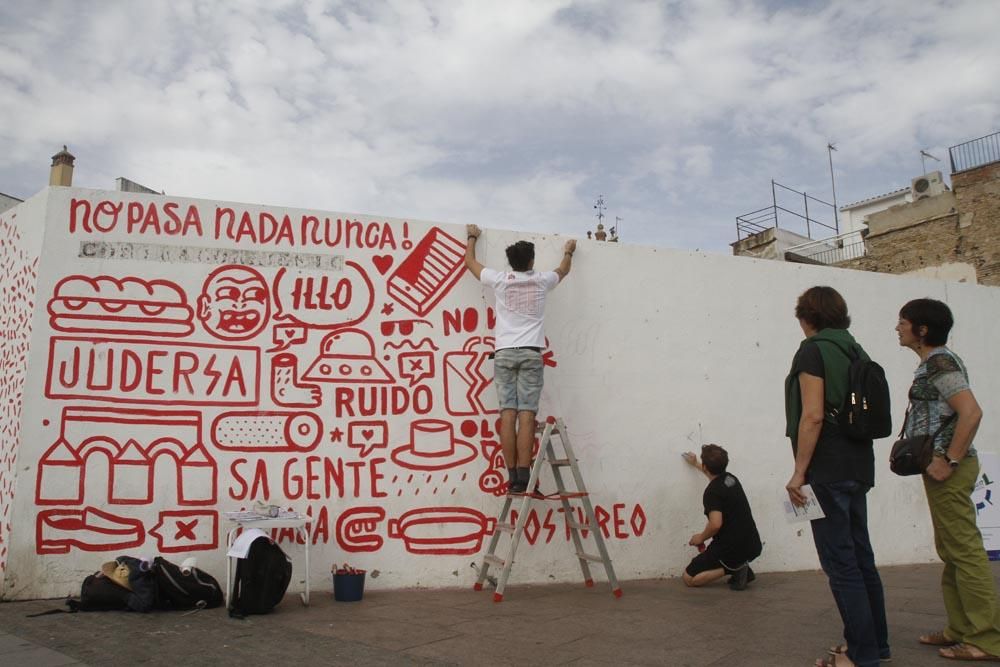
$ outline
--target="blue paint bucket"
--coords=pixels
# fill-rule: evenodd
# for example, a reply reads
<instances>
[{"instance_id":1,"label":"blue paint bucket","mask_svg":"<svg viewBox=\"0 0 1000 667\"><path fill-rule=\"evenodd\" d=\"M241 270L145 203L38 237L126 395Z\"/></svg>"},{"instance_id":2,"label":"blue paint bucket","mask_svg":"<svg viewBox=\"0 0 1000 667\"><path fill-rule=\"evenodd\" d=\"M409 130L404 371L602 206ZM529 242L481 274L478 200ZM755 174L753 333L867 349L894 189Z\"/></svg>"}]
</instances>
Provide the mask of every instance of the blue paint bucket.
<instances>
[{"instance_id":1,"label":"blue paint bucket","mask_svg":"<svg viewBox=\"0 0 1000 667\"><path fill-rule=\"evenodd\" d=\"M353 602L362 600L364 590L365 574L365 570L357 570L353 572L339 573L333 573L334 600L342 602Z\"/></svg>"}]
</instances>

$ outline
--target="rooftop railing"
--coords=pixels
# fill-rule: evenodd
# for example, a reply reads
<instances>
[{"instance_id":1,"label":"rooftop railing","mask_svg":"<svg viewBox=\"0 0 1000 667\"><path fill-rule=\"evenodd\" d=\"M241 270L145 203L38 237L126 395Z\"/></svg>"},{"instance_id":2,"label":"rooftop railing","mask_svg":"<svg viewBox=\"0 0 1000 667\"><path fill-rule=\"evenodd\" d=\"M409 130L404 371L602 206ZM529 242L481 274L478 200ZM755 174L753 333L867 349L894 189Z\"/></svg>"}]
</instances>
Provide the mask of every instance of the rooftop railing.
<instances>
[{"instance_id":1,"label":"rooftop railing","mask_svg":"<svg viewBox=\"0 0 1000 667\"><path fill-rule=\"evenodd\" d=\"M949 148L949 154L952 174L957 173L995 162L1000 161L1000 132L991 134L956 145Z\"/></svg>"},{"instance_id":2,"label":"rooftop railing","mask_svg":"<svg viewBox=\"0 0 1000 667\"><path fill-rule=\"evenodd\" d=\"M811 263L830 265L866 256L867 252L864 240L864 236L860 230L854 230L828 238L811 241L790 247L785 250L785 258L789 261L801 261L805 260Z\"/></svg>"},{"instance_id":3,"label":"rooftop railing","mask_svg":"<svg viewBox=\"0 0 1000 667\"><path fill-rule=\"evenodd\" d=\"M782 228L799 233L804 229L806 237L812 238L814 227L821 227L833 231L836 235L839 231L835 207L830 203L776 182L772 178L772 205L736 217L737 237L738 241L771 228ZM786 198L792 197L789 205L798 208L801 203L801 209L793 210L779 204L778 191ZM833 217L833 224L829 224L815 218L817 210ZM812 212L809 211L812 203ZM801 202L797 200L801 196Z\"/></svg>"}]
</instances>

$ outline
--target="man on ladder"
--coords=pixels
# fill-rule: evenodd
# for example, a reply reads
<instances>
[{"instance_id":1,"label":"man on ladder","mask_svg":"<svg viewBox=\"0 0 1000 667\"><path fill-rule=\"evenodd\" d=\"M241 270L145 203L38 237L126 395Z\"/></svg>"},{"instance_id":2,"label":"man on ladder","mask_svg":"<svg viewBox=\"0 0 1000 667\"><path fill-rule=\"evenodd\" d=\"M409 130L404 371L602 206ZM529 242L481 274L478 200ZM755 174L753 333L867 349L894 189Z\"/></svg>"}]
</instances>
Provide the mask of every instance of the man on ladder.
<instances>
[{"instance_id":1,"label":"man on ladder","mask_svg":"<svg viewBox=\"0 0 1000 667\"><path fill-rule=\"evenodd\" d=\"M521 240L505 249L511 271L502 272L485 267L476 260L475 247L482 230L476 225L467 225L468 240L465 261L467 268L482 283L494 291L496 300L494 379L498 394L501 414L500 441L509 476L509 493L527 493L531 464L531 456L535 435L535 421L543 380L543 366L542 351L545 346L543 326L546 297L569 273L576 244L575 240L566 241L560 265L553 271L534 272L534 244Z\"/></svg>"}]
</instances>

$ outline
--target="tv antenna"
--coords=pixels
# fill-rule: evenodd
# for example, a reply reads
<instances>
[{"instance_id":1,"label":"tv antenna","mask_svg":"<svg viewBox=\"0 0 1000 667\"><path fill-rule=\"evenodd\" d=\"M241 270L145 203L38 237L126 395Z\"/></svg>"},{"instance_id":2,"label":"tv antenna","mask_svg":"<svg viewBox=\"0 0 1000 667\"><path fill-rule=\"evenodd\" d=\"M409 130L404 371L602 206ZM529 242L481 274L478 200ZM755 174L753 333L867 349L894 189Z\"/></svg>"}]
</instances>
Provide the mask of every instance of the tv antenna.
<instances>
[{"instance_id":1,"label":"tv antenna","mask_svg":"<svg viewBox=\"0 0 1000 667\"><path fill-rule=\"evenodd\" d=\"M832 152L837 151L836 145L832 142L828 142L827 148L828 152L833 200L833 204L835 220L835 229L839 234L839 221L835 185L834 172L832 160Z\"/></svg>"},{"instance_id":2,"label":"tv antenna","mask_svg":"<svg viewBox=\"0 0 1000 667\"><path fill-rule=\"evenodd\" d=\"M599 195L594 207L598 212L596 216L598 219L598 223L599 225L603 223L603 218L605 217L604 210L606 209L606 205L603 198L603 195Z\"/></svg>"},{"instance_id":3,"label":"tv antenna","mask_svg":"<svg viewBox=\"0 0 1000 667\"><path fill-rule=\"evenodd\" d=\"M925 150L921 148L920 153L922 168L922 176L927 174L925 163L925 158L930 158L938 162L942 161Z\"/></svg>"}]
</instances>

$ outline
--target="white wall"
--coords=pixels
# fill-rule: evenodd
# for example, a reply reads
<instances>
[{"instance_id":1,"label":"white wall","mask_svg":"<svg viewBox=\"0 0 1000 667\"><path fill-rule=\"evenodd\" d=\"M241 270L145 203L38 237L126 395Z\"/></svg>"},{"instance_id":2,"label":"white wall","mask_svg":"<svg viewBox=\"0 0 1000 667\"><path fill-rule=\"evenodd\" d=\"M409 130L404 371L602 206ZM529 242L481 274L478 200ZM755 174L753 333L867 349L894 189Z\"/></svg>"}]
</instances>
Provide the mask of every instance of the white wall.
<instances>
[{"instance_id":1,"label":"white wall","mask_svg":"<svg viewBox=\"0 0 1000 667\"><path fill-rule=\"evenodd\" d=\"M2 591L9 567L14 521L13 517L14 491L16 482L18 445L21 438L22 395L27 368L39 257L43 242L46 197L40 195L27 200L15 208L3 208L0 218L0 329L4 332L0 339L0 591Z\"/></svg>"},{"instance_id":2,"label":"white wall","mask_svg":"<svg viewBox=\"0 0 1000 667\"><path fill-rule=\"evenodd\" d=\"M860 231L866 228L867 224L866 218L873 213L879 212L900 204L912 201L911 193L907 190L890 197L880 198L864 204L857 204L850 207L841 209L839 218L841 234L853 231Z\"/></svg>"},{"instance_id":3,"label":"white wall","mask_svg":"<svg viewBox=\"0 0 1000 667\"><path fill-rule=\"evenodd\" d=\"M224 570L221 512L248 505L254 498L243 490L258 469L270 484L268 501L311 511L318 520L311 578L314 586L327 586L329 564L346 562L380 572L371 587L472 585L483 525L440 521L428 529L449 553L424 554L395 529L420 508L453 508L451 519L495 516L501 502L488 492L499 478L484 453L493 444L493 386L484 388L484 408L463 409L457 389L469 363L482 361L488 298L467 273L420 317L387 291L393 276L428 232L464 239L462 226L380 219L371 238L330 248L215 239L216 208L289 219L297 229L303 215L373 221L365 217L59 187L48 191L45 250L40 269L4 598L66 595L103 561L120 553L197 555L202 566L221 577ZM978 439L979 448L995 450L1000 393L988 333L1000 314L1000 292L991 288L693 252L583 243L570 277L551 295L546 320L554 367L547 368L541 413L565 417L595 503L608 511L609 547L620 579L678 575L694 553L686 540L704 524L699 502L705 479L684 465L679 453L709 441L724 445L748 492L766 546L756 570L817 568L809 531L787 527L778 508L793 464L783 422L782 381L802 335L792 313L796 296L813 284L834 284L850 303L856 336L888 371L900 415L916 356L897 347L893 330L899 306L911 297L930 296L948 300L958 317L952 345L970 366L974 388L987 414ZM429 412L347 417L347 406L359 411L358 384L303 380L332 324L356 318L394 382L380 386L412 399L411 383L399 376L400 342L407 338L424 354L402 356L405 375L415 360L434 372L412 383L433 404ZM242 341L212 335L197 315L206 278L227 258L199 248L265 250L276 254L243 258L272 264L256 267L266 282L271 311L259 332ZM877 443L877 486L869 499L873 539L879 563L923 562L933 559L930 526L919 480L892 477L884 463L889 442ZM70 275L172 280L187 301L178 309L148 312L121 326L117 315L73 318L92 307L79 298L47 307L59 282ZM144 219L155 202L161 223L169 201L182 220L194 206L204 232L177 236L129 230L122 219L111 232L69 230L70 199L129 203ZM534 546L522 543L511 582L578 581L580 574L555 507L540 507ZM99 365L126 349L152 359L162 373L133 388L131 369L115 390L69 388L73 367L58 368L73 350L110 337L126 343L96 343ZM289 253L317 253L332 267L302 271L302 278L348 278L355 297L340 310L291 309L289 281L273 263L290 259ZM300 383L318 387L318 406L277 405L271 392L274 337L291 336ZM446 469L431 471L410 446L411 423L436 418L452 425L457 440ZM109 545L108 534L90 530L76 533L92 552L69 543L75 533L51 524L60 511L79 518L86 507L118 515L137 546ZM243 370L243 393L234 377L228 396L204 372L182 373L175 392L169 365L205 364L212 354ZM488 230L478 249L486 264L499 267L515 233ZM539 268L558 263L563 238L535 236ZM294 496L308 457L318 457L311 499L285 497L283 479ZM325 488L324 461L345 464L345 494ZM270 429L292 412L304 412L291 427L305 430L292 444ZM310 325L301 329L277 328L275 295L284 309ZM135 260L138 252L160 255L186 245L188 262ZM470 331L447 330L443 312L468 311ZM421 320L409 335L381 330L385 320ZM109 489L109 455L131 436L138 444L116 455L116 479ZM195 450L195 464L184 469L181 490L174 458ZM97 243L111 243L117 258L94 259ZM372 308L365 312L367 289L358 269L371 279ZM373 447L349 447L350 433ZM129 332L156 328L172 337ZM329 351L339 355L347 341L343 336ZM314 397L306 389L298 401L309 405ZM102 294L116 293L111 283L100 283ZM148 446L167 435L178 441ZM151 465L138 452L158 454ZM120 444L93 440L102 433ZM76 498L81 468L87 476Z\"/></svg>"}]
</instances>

